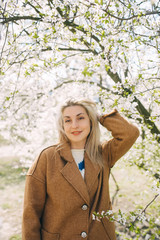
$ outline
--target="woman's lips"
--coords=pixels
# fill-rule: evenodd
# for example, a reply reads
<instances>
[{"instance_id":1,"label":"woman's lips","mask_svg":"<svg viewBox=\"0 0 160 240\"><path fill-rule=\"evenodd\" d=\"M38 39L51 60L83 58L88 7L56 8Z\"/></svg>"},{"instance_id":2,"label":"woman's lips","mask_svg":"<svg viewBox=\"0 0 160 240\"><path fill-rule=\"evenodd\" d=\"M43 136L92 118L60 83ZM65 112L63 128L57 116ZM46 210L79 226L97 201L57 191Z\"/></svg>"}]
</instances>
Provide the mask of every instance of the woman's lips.
<instances>
[{"instance_id":1,"label":"woman's lips","mask_svg":"<svg viewBox=\"0 0 160 240\"><path fill-rule=\"evenodd\" d=\"M71 133L74 135L78 135L83 131L75 131Z\"/></svg>"}]
</instances>

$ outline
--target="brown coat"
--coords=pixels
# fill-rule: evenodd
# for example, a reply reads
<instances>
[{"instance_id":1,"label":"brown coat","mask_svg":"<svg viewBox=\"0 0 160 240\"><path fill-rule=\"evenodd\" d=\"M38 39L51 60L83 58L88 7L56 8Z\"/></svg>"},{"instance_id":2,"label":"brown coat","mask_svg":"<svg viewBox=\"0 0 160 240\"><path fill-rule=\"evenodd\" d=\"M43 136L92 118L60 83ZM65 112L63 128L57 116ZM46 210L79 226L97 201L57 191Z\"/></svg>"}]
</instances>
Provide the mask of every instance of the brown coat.
<instances>
[{"instance_id":1,"label":"brown coat","mask_svg":"<svg viewBox=\"0 0 160 240\"><path fill-rule=\"evenodd\" d=\"M114 223L104 219L100 222L91 220L93 211L99 212L111 209L111 204L109 194L109 177L110 169L120 157L124 155L131 147L137 138L139 134L138 128L129 123L115 110L112 113L104 115L100 120L101 124L112 132L113 139L107 141L102 144L102 152L104 160L104 168L101 168L97 165L93 165L85 152L85 181L84 181L71 153L70 147L67 143L59 150L56 145L44 149L29 171L26 178L26 184L24 202L23 224L22 231L22 240L80 240L84 239L91 240L116 240Z\"/></svg>"}]
</instances>

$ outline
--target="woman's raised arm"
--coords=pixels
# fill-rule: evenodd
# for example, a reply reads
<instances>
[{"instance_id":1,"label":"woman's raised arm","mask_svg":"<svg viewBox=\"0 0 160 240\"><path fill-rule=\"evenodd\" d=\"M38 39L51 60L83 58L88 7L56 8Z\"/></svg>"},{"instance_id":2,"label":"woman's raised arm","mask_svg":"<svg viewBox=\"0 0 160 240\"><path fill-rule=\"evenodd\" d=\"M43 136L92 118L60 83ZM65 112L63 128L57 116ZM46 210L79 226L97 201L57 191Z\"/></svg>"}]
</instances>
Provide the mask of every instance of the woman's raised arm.
<instances>
[{"instance_id":1,"label":"woman's raised arm","mask_svg":"<svg viewBox=\"0 0 160 240\"><path fill-rule=\"evenodd\" d=\"M116 109L111 112L112 113L106 114L100 117L99 121L107 130L111 132L113 137L111 140L107 141L102 144L102 148L103 154L108 156L109 162L109 167L112 167L118 159L124 155L131 147L139 136L139 131L137 127L129 122L119 114L117 110Z\"/></svg>"}]
</instances>

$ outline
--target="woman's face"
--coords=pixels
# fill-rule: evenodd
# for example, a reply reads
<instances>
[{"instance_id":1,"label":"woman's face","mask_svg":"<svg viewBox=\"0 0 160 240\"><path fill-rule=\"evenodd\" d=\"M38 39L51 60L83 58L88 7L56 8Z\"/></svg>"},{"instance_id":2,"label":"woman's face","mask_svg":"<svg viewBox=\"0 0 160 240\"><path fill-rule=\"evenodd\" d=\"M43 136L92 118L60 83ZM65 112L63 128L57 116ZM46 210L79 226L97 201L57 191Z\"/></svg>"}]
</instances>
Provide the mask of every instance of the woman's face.
<instances>
[{"instance_id":1,"label":"woman's face","mask_svg":"<svg viewBox=\"0 0 160 240\"><path fill-rule=\"evenodd\" d=\"M90 120L87 113L85 109L81 106L75 105L77 106L70 106L65 108L63 112L63 118L64 130L66 135L70 141L72 150L73 149L83 149L85 145L88 134L89 136L90 130Z\"/></svg>"}]
</instances>

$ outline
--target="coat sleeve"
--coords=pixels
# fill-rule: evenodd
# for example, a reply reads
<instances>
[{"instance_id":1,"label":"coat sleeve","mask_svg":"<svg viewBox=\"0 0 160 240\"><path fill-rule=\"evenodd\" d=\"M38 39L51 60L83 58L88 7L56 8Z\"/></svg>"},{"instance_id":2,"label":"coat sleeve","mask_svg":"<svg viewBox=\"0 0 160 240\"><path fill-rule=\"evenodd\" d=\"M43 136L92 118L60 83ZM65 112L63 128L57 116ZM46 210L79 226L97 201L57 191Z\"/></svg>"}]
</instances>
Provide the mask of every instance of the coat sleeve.
<instances>
[{"instance_id":1,"label":"coat sleeve","mask_svg":"<svg viewBox=\"0 0 160 240\"><path fill-rule=\"evenodd\" d=\"M108 159L108 164L110 168L114 165L116 161L124 155L131 147L139 136L139 132L138 128L134 125L130 123L120 115L116 109L111 112L111 113L103 115L99 120L102 125L110 131L111 131L113 137L111 140L107 141L102 144L102 150L104 157Z\"/></svg>"},{"instance_id":2,"label":"coat sleeve","mask_svg":"<svg viewBox=\"0 0 160 240\"><path fill-rule=\"evenodd\" d=\"M45 176L46 168L46 159L45 154L43 151L38 158L29 170L26 177L26 181L24 197L23 219L22 220L22 240L41 240L41 218L43 210L45 204L46 192Z\"/></svg>"}]
</instances>

